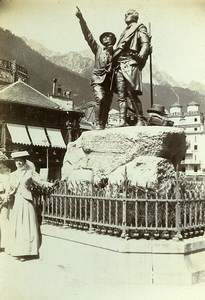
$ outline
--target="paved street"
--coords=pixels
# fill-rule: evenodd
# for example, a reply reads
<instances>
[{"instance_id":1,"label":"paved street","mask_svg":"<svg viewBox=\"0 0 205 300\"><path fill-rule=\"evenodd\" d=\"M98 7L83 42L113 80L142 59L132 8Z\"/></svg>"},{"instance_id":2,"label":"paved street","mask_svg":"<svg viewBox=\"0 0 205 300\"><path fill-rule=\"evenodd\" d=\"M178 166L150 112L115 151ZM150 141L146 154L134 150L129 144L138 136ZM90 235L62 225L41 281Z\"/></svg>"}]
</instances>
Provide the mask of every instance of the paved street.
<instances>
[{"instance_id":1,"label":"paved street","mask_svg":"<svg viewBox=\"0 0 205 300\"><path fill-rule=\"evenodd\" d=\"M41 259L29 261L23 263L15 260L1 251L0 256L0 300L39 300L43 299L56 300L72 299L87 300L97 299L108 300L135 299L146 300L150 299L165 300L175 300L182 299L191 300L195 299L200 300L204 299L205 295L205 283L187 287L165 286L149 286L133 284L130 283L129 271L126 266L125 256L112 251L108 251L98 248L65 240L61 238L55 238L43 235L43 243L41 249Z\"/></svg>"}]
</instances>

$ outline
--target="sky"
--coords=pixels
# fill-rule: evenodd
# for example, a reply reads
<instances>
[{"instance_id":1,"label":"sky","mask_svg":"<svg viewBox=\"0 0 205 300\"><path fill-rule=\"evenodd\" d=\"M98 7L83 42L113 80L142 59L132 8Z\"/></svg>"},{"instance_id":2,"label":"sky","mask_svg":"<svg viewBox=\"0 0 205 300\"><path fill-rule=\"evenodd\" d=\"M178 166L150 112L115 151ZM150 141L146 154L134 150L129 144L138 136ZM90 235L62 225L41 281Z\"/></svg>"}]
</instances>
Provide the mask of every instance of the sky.
<instances>
[{"instance_id":1,"label":"sky","mask_svg":"<svg viewBox=\"0 0 205 300\"><path fill-rule=\"evenodd\" d=\"M75 15L77 6L79 7L94 37L98 40L100 34L105 31L112 31L118 39L126 25L124 21L124 15L127 10L131 8L136 9L139 13L139 22L145 24L149 29L149 22L151 25L151 30L153 50L152 59L153 63L160 69L166 72L176 80L188 83L192 81L198 81L205 85L205 0L117 0L0 0L0 27L11 30L15 35L21 36L38 41L49 49L57 52L64 53L71 51L81 51L89 48L88 47L82 35L78 20Z\"/></svg>"}]
</instances>

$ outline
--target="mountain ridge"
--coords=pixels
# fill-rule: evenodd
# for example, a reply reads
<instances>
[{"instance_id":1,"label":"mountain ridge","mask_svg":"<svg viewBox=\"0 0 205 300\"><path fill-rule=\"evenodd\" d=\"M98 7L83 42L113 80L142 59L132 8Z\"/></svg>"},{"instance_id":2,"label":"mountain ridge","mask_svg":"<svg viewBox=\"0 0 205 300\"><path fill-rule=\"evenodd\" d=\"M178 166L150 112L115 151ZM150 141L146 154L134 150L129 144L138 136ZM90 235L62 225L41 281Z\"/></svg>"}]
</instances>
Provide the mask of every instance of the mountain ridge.
<instances>
[{"instance_id":1,"label":"mountain ridge","mask_svg":"<svg viewBox=\"0 0 205 300\"><path fill-rule=\"evenodd\" d=\"M23 66L28 70L29 80L29 84L33 87L38 90L42 93L46 95L52 93L53 79L57 78L59 83L64 91L71 90L73 91L73 95L75 94L74 102L76 106L82 105L82 101L89 101L93 98L92 90L89 83L88 79L84 78L77 73L69 70L67 68L59 66L51 62L45 57L41 55L38 51L32 49L19 37L10 32L9 30L0 28L0 58L5 59L9 61L16 60L17 64Z\"/></svg>"},{"instance_id":2,"label":"mountain ridge","mask_svg":"<svg viewBox=\"0 0 205 300\"><path fill-rule=\"evenodd\" d=\"M48 49L40 43L36 42L35 44L33 40L24 39L28 45L35 47L33 49L40 52L44 56L52 62L58 65L63 66L73 71L78 73L85 78L89 78L91 74L94 64L94 56L91 50L89 49L77 52L73 51L66 53L61 54L54 51ZM189 88L190 90L198 92L205 95L205 85L199 82L193 80L189 83L181 82L176 81L167 71L161 70L154 64L152 66L152 76L153 84L158 85L169 85L173 87ZM148 83L150 82L150 73L149 60L143 70L143 82Z\"/></svg>"}]
</instances>

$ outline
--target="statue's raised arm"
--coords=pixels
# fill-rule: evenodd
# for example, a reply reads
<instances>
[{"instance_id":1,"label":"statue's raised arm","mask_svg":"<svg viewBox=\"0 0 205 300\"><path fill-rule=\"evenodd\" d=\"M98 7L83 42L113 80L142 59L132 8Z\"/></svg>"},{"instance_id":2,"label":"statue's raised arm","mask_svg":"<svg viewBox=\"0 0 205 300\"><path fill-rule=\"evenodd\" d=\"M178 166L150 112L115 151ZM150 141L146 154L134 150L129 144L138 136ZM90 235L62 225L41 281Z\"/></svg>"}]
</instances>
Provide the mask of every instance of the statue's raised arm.
<instances>
[{"instance_id":1,"label":"statue's raised arm","mask_svg":"<svg viewBox=\"0 0 205 300\"><path fill-rule=\"evenodd\" d=\"M76 6L77 9L76 16L79 20L82 32L84 36L84 37L88 44L94 54L95 55L97 51L97 43L89 29L85 20L79 8Z\"/></svg>"},{"instance_id":2,"label":"statue's raised arm","mask_svg":"<svg viewBox=\"0 0 205 300\"><path fill-rule=\"evenodd\" d=\"M111 105L113 93L110 88L111 84L111 76L112 62L113 47L116 41L116 36L111 32L105 32L100 35L99 40L102 45L96 42L89 29L79 8L76 6L77 10L76 12L76 16L79 20L79 21L84 37L92 51L95 57L94 67L91 78L91 84L93 88L94 95L96 103L95 110L95 121L96 129L103 129L107 126L108 114Z\"/></svg>"}]
</instances>

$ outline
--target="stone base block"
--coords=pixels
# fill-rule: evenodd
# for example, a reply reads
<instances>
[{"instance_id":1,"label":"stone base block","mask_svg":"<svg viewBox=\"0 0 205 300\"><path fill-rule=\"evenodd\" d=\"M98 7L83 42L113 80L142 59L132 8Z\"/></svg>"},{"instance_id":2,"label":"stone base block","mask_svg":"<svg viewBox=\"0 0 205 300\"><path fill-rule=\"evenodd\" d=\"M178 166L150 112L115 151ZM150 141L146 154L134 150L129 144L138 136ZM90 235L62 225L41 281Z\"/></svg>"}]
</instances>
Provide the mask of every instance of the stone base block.
<instances>
[{"instance_id":1,"label":"stone base block","mask_svg":"<svg viewBox=\"0 0 205 300\"><path fill-rule=\"evenodd\" d=\"M143 284L148 285L191 285L205 281L205 238L204 236L182 241L164 240L127 240L109 236L99 235L95 233L92 234L82 231L70 229L63 229L59 227L48 225L41 225L43 235L52 238L56 238L56 244L61 240L70 243L68 247L72 247L72 243L76 243L82 247L82 253L93 252L93 255L89 265L91 271L94 263L93 269L97 268L102 271L99 279L109 283L118 284L122 284L126 278L126 283L141 285ZM55 251L55 257L59 264L64 264L60 250L58 255ZM47 253L42 254L47 260ZM55 249L60 249L56 246Z\"/></svg>"}]
</instances>

